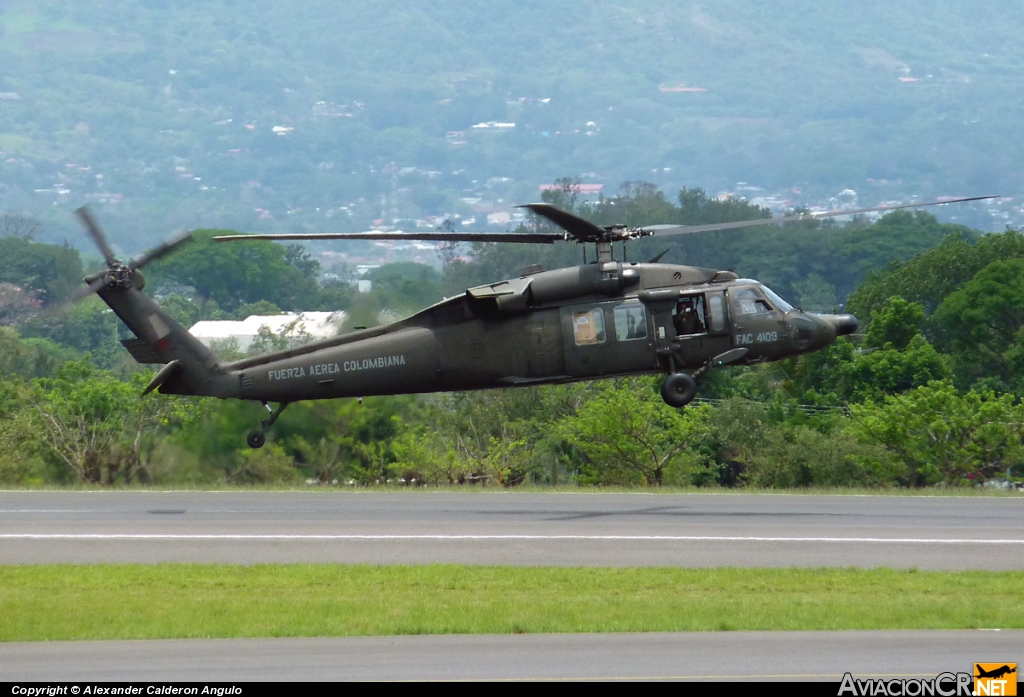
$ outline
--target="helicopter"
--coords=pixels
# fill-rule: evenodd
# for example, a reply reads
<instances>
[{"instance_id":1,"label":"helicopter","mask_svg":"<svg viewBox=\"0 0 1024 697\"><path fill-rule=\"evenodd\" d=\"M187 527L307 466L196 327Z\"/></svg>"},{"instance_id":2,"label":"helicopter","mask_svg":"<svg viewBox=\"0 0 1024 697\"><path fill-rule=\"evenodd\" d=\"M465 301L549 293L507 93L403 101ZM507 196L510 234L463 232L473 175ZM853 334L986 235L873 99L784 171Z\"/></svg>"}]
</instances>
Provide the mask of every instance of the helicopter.
<instances>
[{"instance_id":1,"label":"helicopter","mask_svg":"<svg viewBox=\"0 0 1024 697\"><path fill-rule=\"evenodd\" d=\"M640 374L667 374L660 391L665 403L679 409L691 403L708 371L727 365L746 365L776 361L826 348L840 336L857 332L858 320L850 314L816 314L793 307L764 284L727 270L660 263L660 256L643 263L614 259L613 243L636 240L996 198L981 196L853 210L838 210L706 225L598 226L545 202L522 206L562 231L506 232L403 232L247 234L214 237L219 242L258 240L408 240L545 244L568 242L596 246L596 259L579 266L548 270L535 265L524 269L520 277L474 287L399 321L232 362L222 360L142 292L146 283L140 268L190 240L187 230L125 264L118 260L97 223L85 206L75 212L104 257L106 269L87 276L75 300L95 292L136 336L121 342L139 364L163 364L144 392L260 401L270 414L246 437L250 448L262 448L270 428L289 404L303 400L474 390L563 383Z\"/></svg>"}]
</instances>

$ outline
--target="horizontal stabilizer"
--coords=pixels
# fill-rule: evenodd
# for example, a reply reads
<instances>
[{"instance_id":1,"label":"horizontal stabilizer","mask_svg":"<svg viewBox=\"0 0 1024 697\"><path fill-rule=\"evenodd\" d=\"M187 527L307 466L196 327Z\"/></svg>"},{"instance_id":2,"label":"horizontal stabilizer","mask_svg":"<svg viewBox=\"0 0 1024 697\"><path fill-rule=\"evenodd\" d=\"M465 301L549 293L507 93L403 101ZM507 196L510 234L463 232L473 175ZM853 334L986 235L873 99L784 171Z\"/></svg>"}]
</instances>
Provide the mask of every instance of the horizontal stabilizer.
<instances>
[{"instance_id":1,"label":"horizontal stabilizer","mask_svg":"<svg viewBox=\"0 0 1024 697\"><path fill-rule=\"evenodd\" d=\"M166 362L157 352L155 348L147 342L141 339L135 339L121 340L122 345L127 349L130 354L138 363L145 364L161 364Z\"/></svg>"}]
</instances>

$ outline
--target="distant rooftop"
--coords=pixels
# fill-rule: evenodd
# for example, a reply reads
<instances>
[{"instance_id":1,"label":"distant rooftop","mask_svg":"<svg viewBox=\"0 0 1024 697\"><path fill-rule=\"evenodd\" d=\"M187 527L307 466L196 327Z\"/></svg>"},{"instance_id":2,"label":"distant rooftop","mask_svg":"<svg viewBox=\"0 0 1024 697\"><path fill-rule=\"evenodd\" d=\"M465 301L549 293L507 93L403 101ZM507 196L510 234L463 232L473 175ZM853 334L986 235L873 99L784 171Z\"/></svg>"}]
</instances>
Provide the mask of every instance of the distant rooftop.
<instances>
[{"instance_id":1,"label":"distant rooftop","mask_svg":"<svg viewBox=\"0 0 1024 697\"><path fill-rule=\"evenodd\" d=\"M584 184L573 184L569 187L574 191L581 194L599 194L603 188L603 184ZM561 190L565 187L561 185L553 184L543 184L539 186L541 191L556 190Z\"/></svg>"},{"instance_id":2,"label":"distant rooftop","mask_svg":"<svg viewBox=\"0 0 1024 697\"><path fill-rule=\"evenodd\" d=\"M196 322L188 331L208 347L213 342L234 339L238 342L238 348L243 351L247 351L263 326L267 326L274 334L279 335L294 323L294 328L289 332L289 336L295 336L305 333L315 340L331 338L338 334L347 314L341 310L336 312L317 312L287 313L279 315L264 316L252 315L241 321L225 320Z\"/></svg>"}]
</instances>

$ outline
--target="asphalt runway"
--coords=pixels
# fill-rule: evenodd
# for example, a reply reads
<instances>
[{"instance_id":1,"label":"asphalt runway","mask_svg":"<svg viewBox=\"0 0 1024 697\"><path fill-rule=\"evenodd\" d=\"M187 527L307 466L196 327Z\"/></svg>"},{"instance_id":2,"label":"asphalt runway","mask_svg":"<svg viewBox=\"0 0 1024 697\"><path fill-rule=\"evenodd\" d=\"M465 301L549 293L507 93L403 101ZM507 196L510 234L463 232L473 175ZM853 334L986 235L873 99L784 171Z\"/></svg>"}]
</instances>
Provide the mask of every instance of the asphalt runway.
<instances>
[{"instance_id":1,"label":"asphalt runway","mask_svg":"<svg viewBox=\"0 0 1024 697\"><path fill-rule=\"evenodd\" d=\"M162 681L229 682L233 681L388 680L804 680L839 683L845 671L857 678L931 677L944 672L971 672L974 662L1021 662L1024 631L966 631L730 632L707 633L361 637L299 639L184 640L22 643L0 644L0 681L64 682L123 681L158 683Z\"/></svg>"},{"instance_id":2,"label":"asphalt runway","mask_svg":"<svg viewBox=\"0 0 1024 697\"><path fill-rule=\"evenodd\" d=\"M4 563L197 562L260 563L266 562L447 563L533 565L814 567L829 566L889 567L951 570L1024 568L1024 498L694 494L643 494L476 492L315 492L0 492L0 558Z\"/></svg>"}]
</instances>

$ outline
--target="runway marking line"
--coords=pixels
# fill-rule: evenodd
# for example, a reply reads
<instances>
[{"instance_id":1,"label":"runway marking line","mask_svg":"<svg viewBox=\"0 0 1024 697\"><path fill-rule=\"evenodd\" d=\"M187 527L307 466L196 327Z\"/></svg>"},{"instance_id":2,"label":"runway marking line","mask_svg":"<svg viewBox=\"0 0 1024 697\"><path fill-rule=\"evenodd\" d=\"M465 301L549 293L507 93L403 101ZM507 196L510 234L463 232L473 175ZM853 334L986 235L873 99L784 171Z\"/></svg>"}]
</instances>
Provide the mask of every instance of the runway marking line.
<instances>
[{"instance_id":1,"label":"runway marking line","mask_svg":"<svg viewBox=\"0 0 1024 697\"><path fill-rule=\"evenodd\" d=\"M503 534L334 534L190 534L156 533L152 534L110 533L0 533L0 540L226 540L356 541L360 540L379 541L427 541L431 540L446 541L506 540L511 541L553 541L564 540L587 541L742 542L802 542L889 544L970 544L995 545L1024 545L1024 539L897 538L847 537L778 537L756 536L682 536L660 535L583 535L575 534L553 535Z\"/></svg>"},{"instance_id":2,"label":"runway marking line","mask_svg":"<svg viewBox=\"0 0 1024 697\"><path fill-rule=\"evenodd\" d=\"M530 682L553 681L561 682L572 681L590 682L605 681L618 681L713 680L754 680L775 679L788 680L797 679L834 680L841 683L841 676L834 673L824 673L822 674L776 674L700 675L627 676L616 676L540 677L502 678L485 677L463 678L435 678L388 680L382 679L369 679L368 682L457 682ZM896 679L922 677L934 677L934 674L864 674L858 673L858 677L884 679L889 678Z\"/></svg>"}]
</instances>

